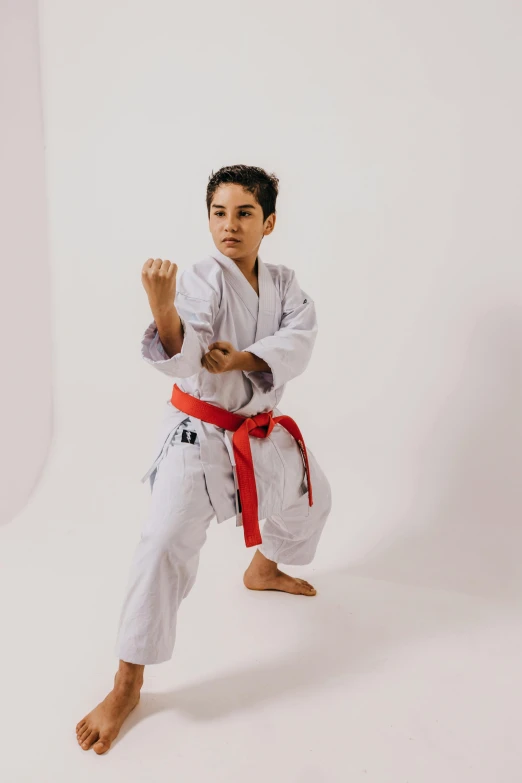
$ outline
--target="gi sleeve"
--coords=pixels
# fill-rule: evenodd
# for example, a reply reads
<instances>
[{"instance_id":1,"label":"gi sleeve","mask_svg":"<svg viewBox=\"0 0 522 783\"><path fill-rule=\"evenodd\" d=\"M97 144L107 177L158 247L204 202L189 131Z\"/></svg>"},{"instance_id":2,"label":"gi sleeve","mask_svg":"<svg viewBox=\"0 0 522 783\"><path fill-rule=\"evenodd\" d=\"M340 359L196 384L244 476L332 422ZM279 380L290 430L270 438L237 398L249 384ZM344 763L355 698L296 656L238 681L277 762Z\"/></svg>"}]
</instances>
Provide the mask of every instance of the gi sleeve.
<instances>
[{"instance_id":1,"label":"gi sleeve","mask_svg":"<svg viewBox=\"0 0 522 783\"><path fill-rule=\"evenodd\" d=\"M269 365L271 372L250 371L245 373L264 393L277 389L304 372L310 360L317 335L318 327L314 302L306 292L302 290L293 270L283 300L283 313L279 328L275 333L260 340L244 349L262 359Z\"/></svg>"},{"instance_id":2,"label":"gi sleeve","mask_svg":"<svg viewBox=\"0 0 522 783\"><path fill-rule=\"evenodd\" d=\"M190 296L188 292L187 277L184 271L180 277L174 303L180 317L184 338L180 352L169 358L161 342L155 319L150 323L144 333L141 344L141 354L143 359L160 371L169 376L179 378L186 378L198 373L202 370L201 359L207 351L212 339L214 331L213 327L219 306L216 292L209 291L208 298L201 298Z\"/></svg>"}]
</instances>

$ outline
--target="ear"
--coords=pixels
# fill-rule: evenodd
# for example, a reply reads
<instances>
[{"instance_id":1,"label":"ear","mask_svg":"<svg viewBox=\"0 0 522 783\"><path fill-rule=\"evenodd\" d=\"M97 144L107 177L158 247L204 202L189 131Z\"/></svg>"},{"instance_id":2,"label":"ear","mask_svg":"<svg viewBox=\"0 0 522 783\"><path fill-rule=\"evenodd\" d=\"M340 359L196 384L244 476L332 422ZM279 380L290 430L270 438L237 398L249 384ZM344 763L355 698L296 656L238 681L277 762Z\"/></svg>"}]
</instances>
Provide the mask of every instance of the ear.
<instances>
[{"instance_id":1,"label":"ear","mask_svg":"<svg viewBox=\"0 0 522 783\"><path fill-rule=\"evenodd\" d=\"M276 213L272 213L272 215L268 216L267 220L266 221L264 230L263 234L264 236L268 236L274 229L276 221Z\"/></svg>"}]
</instances>

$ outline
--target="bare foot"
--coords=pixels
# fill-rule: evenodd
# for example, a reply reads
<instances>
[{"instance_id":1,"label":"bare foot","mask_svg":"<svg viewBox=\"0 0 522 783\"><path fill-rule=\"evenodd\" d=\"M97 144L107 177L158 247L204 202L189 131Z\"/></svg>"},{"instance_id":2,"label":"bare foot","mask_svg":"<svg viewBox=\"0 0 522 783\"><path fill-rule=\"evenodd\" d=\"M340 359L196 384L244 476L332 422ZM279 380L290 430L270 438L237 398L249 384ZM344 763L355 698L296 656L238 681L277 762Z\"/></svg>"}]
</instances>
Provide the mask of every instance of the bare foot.
<instances>
[{"instance_id":1,"label":"bare foot","mask_svg":"<svg viewBox=\"0 0 522 783\"><path fill-rule=\"evenodd\" d=\"M311 584L304 580L292 577L279 570L276 563L267 559L257 550L251 563L244 575L243 580L246 587L253 590L276 590L295 594L311 596L316 595L316 590Z\"/></svg>"},{"instance_id":2,"label":"bare foot","mask_svg":"<svg viewBox=\"0 0 522 783\"><path fill-rule=\"evenodd\" d=\"M98 755L106 752L118 734L125 719L138 703L140 698L140 690L143 683L143 667L131 664L124 664L127 667L135 667L133 672L129 675L121 666L124 662L120 662L120 669L116 674L114 688L100 704L76 725L77 742L84 751L92 748Z\"/></svg>"}]
</instances>

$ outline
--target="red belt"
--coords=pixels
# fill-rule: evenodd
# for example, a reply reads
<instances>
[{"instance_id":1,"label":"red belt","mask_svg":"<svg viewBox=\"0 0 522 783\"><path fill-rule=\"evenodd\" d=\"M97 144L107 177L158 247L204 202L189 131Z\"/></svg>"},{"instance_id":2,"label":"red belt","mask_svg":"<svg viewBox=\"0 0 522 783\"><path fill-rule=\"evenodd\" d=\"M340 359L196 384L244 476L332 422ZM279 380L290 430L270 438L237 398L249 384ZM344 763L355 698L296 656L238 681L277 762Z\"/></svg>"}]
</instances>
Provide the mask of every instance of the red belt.
<instances>
[{"instance_id":1,"label":"red belt","mask_svg":"<svg viewBox=\"0 0 522 783\"><path fill-rule=\"evenodd\" d=\"M265 439L270 435L275 425L280 424L295 438L300 448L305 463L308 486L309 506L313 506L312 490L308 457L303 437L295 421L287 415L273 417L273 411L262 413L249 417L234 413L196 398L181 390L175 383L170 401L174 406L186 414L234 433L232 440L236 466L237 479L242 509L245 544L248 548L262 543L258 521L258 499L249 436Z\"/></svg>"}]
</instances>

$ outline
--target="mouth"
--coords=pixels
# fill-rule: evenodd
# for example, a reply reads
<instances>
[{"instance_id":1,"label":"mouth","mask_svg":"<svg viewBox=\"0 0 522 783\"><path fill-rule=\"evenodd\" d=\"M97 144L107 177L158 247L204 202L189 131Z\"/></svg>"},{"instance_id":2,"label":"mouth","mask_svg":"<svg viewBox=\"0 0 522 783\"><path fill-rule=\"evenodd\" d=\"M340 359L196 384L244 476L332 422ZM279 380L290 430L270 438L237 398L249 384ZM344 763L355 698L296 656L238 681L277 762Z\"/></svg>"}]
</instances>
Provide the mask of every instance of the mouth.
<instances>
[{"instance_id":1,"label":"mouth","mask_svg":"<svg viewBox=\"0 0 522 783\"><path fill-rule=\"evenodd\" d=\"M226 239L224 240L223 240L225 244L235 244L239 242L239 240L231 239Z\"/></svg>"}]
</instances>

